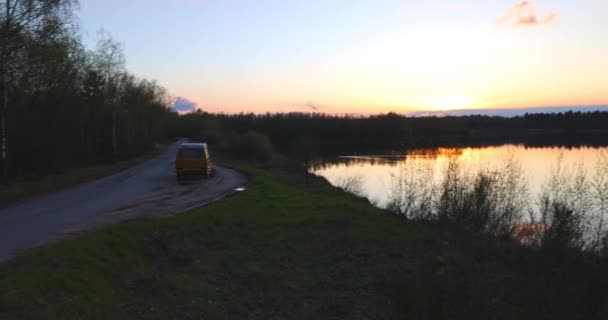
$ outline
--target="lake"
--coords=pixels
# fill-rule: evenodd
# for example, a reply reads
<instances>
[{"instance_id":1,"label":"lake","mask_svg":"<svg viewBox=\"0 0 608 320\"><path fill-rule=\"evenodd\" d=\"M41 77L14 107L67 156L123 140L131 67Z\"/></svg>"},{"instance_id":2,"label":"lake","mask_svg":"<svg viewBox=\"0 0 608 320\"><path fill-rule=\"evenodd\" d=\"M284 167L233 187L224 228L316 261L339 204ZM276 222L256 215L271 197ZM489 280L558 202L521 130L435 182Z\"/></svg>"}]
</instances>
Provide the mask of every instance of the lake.
<instances>
[{"instance_id":1,"label":"lake","mask_svg":"<svg viewBox=\"0 0 608 320\"><path fill-rule=\"evenodd\" d=\"M568 180L576 180L575 176L584 177L586 183L591 184L598 176L597 168L600 159L604 159L603 179L608 179L608 160L608 147L593 148L589 147L571 148L556 147L532 148L519 145L504 145L498 146L459 148L416 149L379 155L347 155L316 160L311 163L309 170L316 175L324 177L333 185L345 188L369 199L371 203L384 209L390 203L391 191L397 178L412 172L412 166L431 170L428 180L440 184L447 165L450 161L456 161L467 170L472 172L481 168L496 168L506 161L513 161L518 164L527 187L527 193L531 203L537 198L541 190L558 169Z\"/></svg>"}]
</instances>

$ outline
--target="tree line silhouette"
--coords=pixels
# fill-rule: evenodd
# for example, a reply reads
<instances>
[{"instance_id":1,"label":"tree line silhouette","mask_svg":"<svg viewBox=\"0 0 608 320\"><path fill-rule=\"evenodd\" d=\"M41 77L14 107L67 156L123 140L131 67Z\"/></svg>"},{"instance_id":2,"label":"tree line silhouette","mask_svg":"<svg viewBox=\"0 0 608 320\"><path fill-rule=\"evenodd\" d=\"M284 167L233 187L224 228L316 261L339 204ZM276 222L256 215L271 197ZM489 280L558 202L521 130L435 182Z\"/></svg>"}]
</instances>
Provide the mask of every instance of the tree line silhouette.
<instances>
[{"instance_id":1,"label":"tree line silhouette","mask_svg":"<svg viewBox=\"0 0 608 320\"><path fill-rule=\"evenodd\" d=\"M86 49L80 38L74 17L77 1L71 0L1 0L0 5L0 163L2 180L41 175L60 171L74 166L112 162L142 154L165 136L169 127L178 116L169 110L170 98L165 89L153 81L139 78L127 72L121 46L105 33L99 32L97 47L93 50Z\"/></svg>"},{"instance_id":2,"label":"tree line silhouette","mask_svg":"<svg viewBox=\"0 0 608 320\"><path fill-rule=\"evenodd\" d=\"M439 117L409 117L391 113L366 117L356 117L340 116L316 113L254 114L240 114L234 115L199 112L180 116L177 135L192 137L206 140L221 147L230 136L250 131L259 132L267 135L277 149L285 154L302 158L317 155L333 155L339 153L362 153L398 151L409 148L420 148L474 146L511 143L522 144L529 146L563 146L570 147L584 145L599 146L608 144L608 112L570 112L551 114L529 114L511 118L483 116Z\"/></svg>"}]
</instances>

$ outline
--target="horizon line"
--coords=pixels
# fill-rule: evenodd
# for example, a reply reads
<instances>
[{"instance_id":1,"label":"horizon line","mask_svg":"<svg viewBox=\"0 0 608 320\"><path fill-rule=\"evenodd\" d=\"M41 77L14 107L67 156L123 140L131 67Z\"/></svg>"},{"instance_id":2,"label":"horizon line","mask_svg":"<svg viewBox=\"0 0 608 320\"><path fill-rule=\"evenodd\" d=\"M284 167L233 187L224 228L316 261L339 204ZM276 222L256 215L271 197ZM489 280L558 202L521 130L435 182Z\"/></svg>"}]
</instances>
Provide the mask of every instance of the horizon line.
<instances>
[{"instance_id":1,"label":"horizon line","mask_svg":"<svg viewBox=\"0 0 608 320\"><path fill-rule=\"evenodd\" d=\"M319 114L335 116L347 116L360 117L391 114L413 117L440 116L472 116L476 115L485 116L492 116L513 117L523 115L530 113L536 114L541 113L556 113L572 111L575 112L583 112L588 113L597 111L604 112L608 112L608 104L599 104L595 105L570 105L548 106L491 108L469 108L445 110L423 110L401 111L390 110L382 112L373 113L353 112L324 112L320 110L275 112L267 111L258 112L248 111L235 112L207 111L202 108L183 113L184 114L203 112L213 114L224 114L229 115L250 114L260 115L269 114Z\"/></svg>"}]
</instances>

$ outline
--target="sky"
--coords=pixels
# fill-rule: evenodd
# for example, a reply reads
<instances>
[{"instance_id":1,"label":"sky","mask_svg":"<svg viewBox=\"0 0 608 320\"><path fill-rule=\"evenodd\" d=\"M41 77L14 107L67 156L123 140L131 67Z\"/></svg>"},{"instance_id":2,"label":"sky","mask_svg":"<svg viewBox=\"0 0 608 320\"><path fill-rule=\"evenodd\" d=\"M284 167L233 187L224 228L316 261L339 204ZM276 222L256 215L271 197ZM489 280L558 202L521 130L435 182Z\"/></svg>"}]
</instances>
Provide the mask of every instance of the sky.
<instances>
[{"instance_id":1,"label":"sky","mask_svg":"<svg viewBox=\"0 0 608 320\"><path fill-rule=\"evenodd\" d=\"M579 106L608 105L608 1L602 0L366 0L111 0L80 0L79 18L85 43L94 46L97 31L103 29L124 46L128 69L139 76L155 79L175 96L182 111L195 106L209 112L312 112L360 114L467 109L501 109L548 106Z\"/></svg>"}]
</instances>

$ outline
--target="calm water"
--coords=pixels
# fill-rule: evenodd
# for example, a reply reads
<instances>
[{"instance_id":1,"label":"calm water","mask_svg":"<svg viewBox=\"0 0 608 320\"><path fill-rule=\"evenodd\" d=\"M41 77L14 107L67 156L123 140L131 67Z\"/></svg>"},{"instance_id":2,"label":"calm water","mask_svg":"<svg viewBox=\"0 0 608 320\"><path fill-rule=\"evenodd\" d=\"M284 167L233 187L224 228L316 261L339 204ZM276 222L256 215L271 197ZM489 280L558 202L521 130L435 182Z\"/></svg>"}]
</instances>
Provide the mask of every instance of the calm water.
<instances>
[{"instance_id":1,"label":"calm water","mask_svg":"<svg viewBox=\"0 0 608 320\"><path fill-rule=\"evenodd\" d=\"M433 178L438 182L447 163L450 159L454 159L472 171L482 167L492 168L499 165L510 158L517 160L526 179L531 200L537 195L543 185L551 176L559 164L566 174L573 174L582 170L590 180L595 174L595 166L602 154L608 155L608 147L598 148L528 148L516 145L507 145L478 148L447 148L412 150L403 154L352 156L345 156L328 159L319 160L313 163L309 169L313 173L323 177L336 186L342 186L349 181L357 180L359 194L366 197L374 204L383 208L389 200L391 186L396 176L403 175L402 169L405 162L427 165L434 171Z\"/></svg>"}]
</instances>

